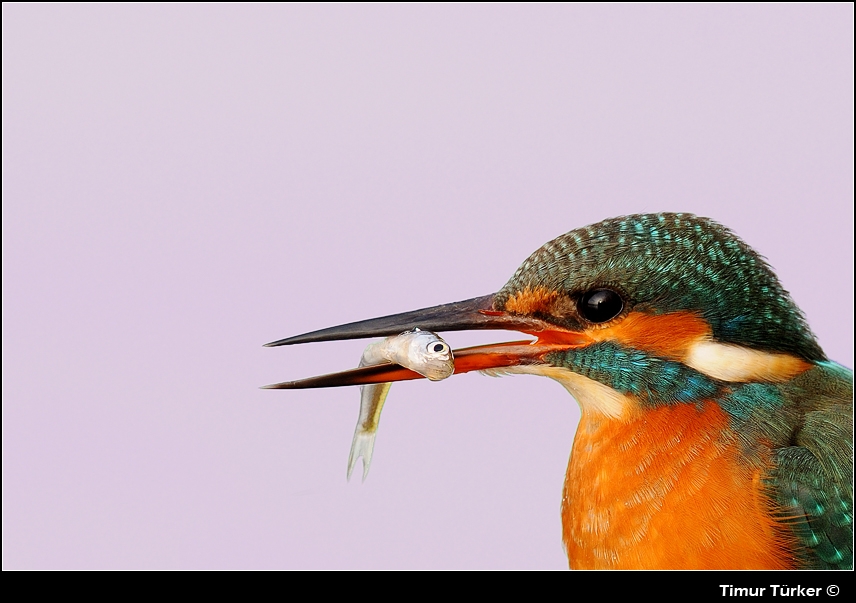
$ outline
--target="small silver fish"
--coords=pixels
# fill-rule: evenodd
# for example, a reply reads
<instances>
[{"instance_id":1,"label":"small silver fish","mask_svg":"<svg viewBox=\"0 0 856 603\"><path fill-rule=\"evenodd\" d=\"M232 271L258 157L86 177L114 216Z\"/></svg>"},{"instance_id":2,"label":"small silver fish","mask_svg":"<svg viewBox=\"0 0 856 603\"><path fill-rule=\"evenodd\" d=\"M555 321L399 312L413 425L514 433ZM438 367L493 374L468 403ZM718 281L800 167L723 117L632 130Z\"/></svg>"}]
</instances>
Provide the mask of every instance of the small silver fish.
<instances>
[{"instance_id":1,"label":"small silver fish","mask_svg":"<svg viewBox=\"0 0 856 603\"><path fill-rule=\"evenodd\" d=\"M414 371L432 381L445 379L454 373L454 358L450 346L436 333L414 329L369 345L365 349L360 362L360 367L385 363L395 363ZM391 387L391 383L380 383L361 386L361 399L360 412L353 439L348 462L347 476L349 481L357 459L363 457L363 482L369 470L381 412L385 401Z\"/></svg>"}]
</instances>

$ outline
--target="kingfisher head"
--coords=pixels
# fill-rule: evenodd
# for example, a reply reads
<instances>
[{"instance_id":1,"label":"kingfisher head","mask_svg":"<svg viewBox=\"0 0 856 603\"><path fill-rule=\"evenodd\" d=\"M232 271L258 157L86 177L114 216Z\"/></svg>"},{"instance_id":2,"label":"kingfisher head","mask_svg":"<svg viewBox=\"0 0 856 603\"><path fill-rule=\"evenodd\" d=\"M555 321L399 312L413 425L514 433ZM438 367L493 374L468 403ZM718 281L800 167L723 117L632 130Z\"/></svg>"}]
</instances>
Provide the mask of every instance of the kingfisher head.
<instances>
[{"instance_id":1,"label":"kingfisher head","mask_svg":"<svg viewBox=\"0 0 856 603\"><path fill-rule=\"evenodd\" d=\"M518 330L535 339L454 350L454 372L524 373L548 376L560 382L578 401L582 413L567 471L562 506L563 541L573 568L747 568L830 567L849 562L852 474L852 377L826 360L801 313L763 259L733 233L713 221L687 214L665 213L617 217L561 235L534 252L497 293L460 302L325 329L267 344L276 345L393 335L416 328L432 331L479 329ZM269 386L283 389L376 383L418 378L419 374L392 363Z\"/></svg>"},{"instance_id":2,"label":"kingfisher head","mask_svg":"<svg viewBox=\"0 0 856 603\"><path fill-rule=\"evenodd\" d=\"M537 339L455 350L456 373L478 370L542 374L558 379L578 398L598 398L601 409L612 415L621 411L607 400L628 394L648 405L688 402L713 394L723 382L784 381L805 370L808 363L825 358L801 313L763 258L730 231L712 220L681 213L638 214L611 219L572 231L545 244L526 259L511 278L497 293L463 301L329 328L273 342L269 346L392 335L415 328L436 331L483 329L518 330ZM395 365L361 369L272 386L276 388L321 387L419 378L416 374Z\"/></svg>"}]
</instances>

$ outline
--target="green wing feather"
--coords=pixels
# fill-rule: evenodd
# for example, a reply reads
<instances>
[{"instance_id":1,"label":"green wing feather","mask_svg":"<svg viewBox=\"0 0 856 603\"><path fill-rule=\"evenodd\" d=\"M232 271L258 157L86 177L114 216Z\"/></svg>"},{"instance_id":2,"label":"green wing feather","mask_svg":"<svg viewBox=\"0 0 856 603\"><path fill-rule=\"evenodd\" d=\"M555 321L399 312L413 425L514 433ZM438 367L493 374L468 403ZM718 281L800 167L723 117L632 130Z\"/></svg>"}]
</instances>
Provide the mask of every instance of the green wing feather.
<instances>
[{"instance_id":1,"label":"green wing feather","mask_svg":"<svg viewBox=\"0 0 856 603\"><path fill-rule=\"evenodd\" d=\"M769 480L773 495L786 524L792 529L803 549L797 551L800 567L819 569L853 569L853 372L832 362L821 362L814 368L779 388L785 403L780 416L790 417L790 437L775 450L776 468Z\"/></svg>"}]
</instances>

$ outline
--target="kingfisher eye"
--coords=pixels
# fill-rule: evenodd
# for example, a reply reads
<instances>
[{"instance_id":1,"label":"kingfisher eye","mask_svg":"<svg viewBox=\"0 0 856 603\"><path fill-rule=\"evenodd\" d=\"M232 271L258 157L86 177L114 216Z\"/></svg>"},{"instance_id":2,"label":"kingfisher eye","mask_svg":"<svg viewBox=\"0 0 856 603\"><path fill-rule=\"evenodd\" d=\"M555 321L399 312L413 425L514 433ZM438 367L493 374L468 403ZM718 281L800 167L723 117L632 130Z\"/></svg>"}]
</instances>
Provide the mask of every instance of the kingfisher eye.
<instances>
[{"instance_id":1,"label":"kingfisher eye","mask_svg":"<svg viewBox=\"0 0 856 603\"><path fill-rule=\"evenodd\" d=\"M601 323L609 320L620 314L624 306L624 303L620 295L614 291L609 289L596 289L586 293L580 298L579 305L579 312L585 319L593 323Z\"/></svg>"}]
</instances>

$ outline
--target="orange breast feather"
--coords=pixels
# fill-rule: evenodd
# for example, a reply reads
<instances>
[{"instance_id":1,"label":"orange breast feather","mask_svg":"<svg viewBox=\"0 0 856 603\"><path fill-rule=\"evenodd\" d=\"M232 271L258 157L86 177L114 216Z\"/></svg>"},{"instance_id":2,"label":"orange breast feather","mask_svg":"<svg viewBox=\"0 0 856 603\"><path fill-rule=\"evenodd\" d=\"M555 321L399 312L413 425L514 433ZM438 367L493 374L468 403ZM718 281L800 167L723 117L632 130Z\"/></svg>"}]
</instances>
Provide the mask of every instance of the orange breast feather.
<instances>
[{"instance_id":1,"label":"orange breast feather","mask_svg":"<svg viewBox=\"0 0 856 603\"><path fill-rule=\"evenodd\" d=\"M627 422L584 415L577 432L567 473L562 507L563 535L571 568L622 568L721 569L730 568L785 569L793 566L789 536L772 516L773 509L763 490L762 476L765 470L763 455L751 465L739 453L737 437L728 430L728 418L718 405L710 401L702 406L682 405L638 412Z\"/></svg>"}]
</instances>

